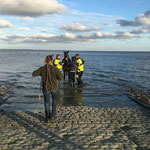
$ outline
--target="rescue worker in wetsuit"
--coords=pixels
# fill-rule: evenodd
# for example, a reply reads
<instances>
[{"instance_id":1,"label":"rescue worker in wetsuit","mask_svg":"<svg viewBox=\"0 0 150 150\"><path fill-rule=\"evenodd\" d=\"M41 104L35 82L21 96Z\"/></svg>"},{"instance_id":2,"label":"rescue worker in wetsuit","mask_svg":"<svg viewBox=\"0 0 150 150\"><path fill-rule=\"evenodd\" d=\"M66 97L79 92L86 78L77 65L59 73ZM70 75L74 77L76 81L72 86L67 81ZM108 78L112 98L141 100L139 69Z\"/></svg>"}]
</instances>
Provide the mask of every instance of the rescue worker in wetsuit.
<instances>
[{"instance_id":1,"label":"rescue worker in wetsuit","mask_svg":"<svg viewBox=\"0 0 150 150\"><path fill-rule=\"evenodd\" d=\"M61 73L62 71L62 65L63 65L60 59L61 59L61 55L59 53L58 55L57 53L56 58L53 63L55 67L56 66Z\"/></svg>"},{"instance_id":2,"label":"rescue worker in wetsuit","mask_svg":"<svg viewBox=\"0 0 150 150\"><path fill-rule=\"evenodd\" d=\"M77 60L77 69L76 76L78 84L78 85L82 85L83 83L82 79L81 79L83 74L84 68L84 60L80 58L80 56L81 55L77 54L75 56Z\"/></svg>"}]
</instances>

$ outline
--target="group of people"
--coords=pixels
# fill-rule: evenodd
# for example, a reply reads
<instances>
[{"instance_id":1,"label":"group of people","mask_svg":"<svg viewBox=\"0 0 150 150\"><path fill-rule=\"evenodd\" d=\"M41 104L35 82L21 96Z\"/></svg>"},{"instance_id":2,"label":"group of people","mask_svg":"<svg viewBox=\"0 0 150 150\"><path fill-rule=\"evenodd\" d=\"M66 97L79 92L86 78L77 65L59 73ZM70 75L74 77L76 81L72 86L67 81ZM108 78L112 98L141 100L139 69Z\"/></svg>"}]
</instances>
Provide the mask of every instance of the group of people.
<instances>
[{"instance_id":1,"label":"group of people","mask_svg":"<svg viewBox=\"0 0 150 150\"><path fill-rule=\"evenodd\" d=\"M82 84L82 82L81 78L83 74L84 68L84 60L80 58L80 56L81 55L77 54L70 59L72 60L70 60L68 55L65 55L64 59L61 62L61 55L57 53L56 58L53 62L53 57L52 55L48 55L45 59L45 65L36 70L32 73L32 76L41 76L42 82L42 89L44 97L45 114L46 120L44 121L48 122L49 120L53 122L56 118L56 109L58 97L59 80L64 80L65 82L65 76L67 72L68 74L68 78L71 83L72 86L74 86L75 80L75 73L77 77L78 84ZM50 111L50 103L51 99L50 98L52 95L52 114ZM63 68L64 77L63 77L62 70Z\"/></svg>"},{"instance_id":2,"label":"group of people","mask_svg":"<svg viewBox=\"0 0 150 150\"><path fill-rule=\"evenodd\" d=\"M75 74L76 76L76 77L78 85L82 85L83 84L82 79L81 80L83 74L84 68L84 60L80 58L80 56L81 55L77 54L70 59L68 54L67 56L65 52L65 54L64 58L61 62L61 55L59 54L56 55L56 58L53 63L59 70L60 71L62 72L63 69L64 77L64 81L65 83L65 78L68 73L68 80L71 84L72 87L75 87Z\"/></svg>"}]
</instances>

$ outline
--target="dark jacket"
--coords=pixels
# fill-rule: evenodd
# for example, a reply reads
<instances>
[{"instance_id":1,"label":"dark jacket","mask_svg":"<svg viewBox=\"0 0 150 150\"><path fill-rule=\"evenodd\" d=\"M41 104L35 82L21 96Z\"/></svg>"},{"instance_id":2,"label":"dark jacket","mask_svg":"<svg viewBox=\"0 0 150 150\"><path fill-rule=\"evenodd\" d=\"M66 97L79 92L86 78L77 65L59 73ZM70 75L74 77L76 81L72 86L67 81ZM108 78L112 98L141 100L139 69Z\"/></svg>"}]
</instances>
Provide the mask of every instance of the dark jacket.
<instances>
[{"instance_id":1,"label":"dark jacket","mask_svg":"<svg viewBox=\"0 0 150 150\"><path fill-rule=\"evenodd\" d=\"M46 65L44 66L43 66L36 70L32 73L32 76L41 76L43 83L44 88L46 88L46 83L47 85L47 88L50 92L50 90L54 90L58 89L58 80L63 80L63 76L61 72L54 66L50 65L48 65L50 71L51 81L51 83L49 79L47 84L46 82L47 82L47 65Z\"/></svg>"},{"instance_id":2,"label":"dark jacket","mask_svg":"<svg viewBox=\"0 0 150 150\"><path fill-rule=\"evenodd\" d=\"M70 72L76 72L77 68L77 61L75 57L72 57L72 60L69 64L70 68Z\"/></svg>"},{"instance_id":3,"label":"dark jacket","mask_svg":"<svg viewBox=\"0 0 150 150\"><path fill-rule=\"evenodd\" d=\"M65 57L62 61L63 64L64 62L64 65L68 65L69 62L71 62L70 58L67 59L67 61Z\"/></svg>"}]
</instances>

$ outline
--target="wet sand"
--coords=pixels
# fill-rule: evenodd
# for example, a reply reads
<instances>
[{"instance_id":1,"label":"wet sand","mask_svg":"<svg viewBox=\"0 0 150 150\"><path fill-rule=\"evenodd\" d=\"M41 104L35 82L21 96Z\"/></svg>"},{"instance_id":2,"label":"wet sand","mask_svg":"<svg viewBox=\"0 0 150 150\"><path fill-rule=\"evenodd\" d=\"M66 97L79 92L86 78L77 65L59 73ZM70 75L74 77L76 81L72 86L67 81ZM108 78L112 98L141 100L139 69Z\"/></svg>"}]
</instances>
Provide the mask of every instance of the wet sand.
<instances>
[{"instance_id":1,"label":"wet sand","mask_svg":"<svg viewBox=\"0 0 150 150\"><path fill-rule=\"evenodd\" d=\"M47 149L54 150L63 150L70 149L74 150L91 149L95 149L99 150L106 149L106 150L115 149L142 150L146 150L150 149L150 113L141 107L141 109L135 108L98 108L94 108L83 106L72 106L68 107L59 107L57 110L57 118L55 123L45 123L44 118L44 111L40 110L20 112L21 111L0 111L0 121L1 119L0 128L0 149L3 150L30 149L43 150Z\"/></svg>"}]
</instances>

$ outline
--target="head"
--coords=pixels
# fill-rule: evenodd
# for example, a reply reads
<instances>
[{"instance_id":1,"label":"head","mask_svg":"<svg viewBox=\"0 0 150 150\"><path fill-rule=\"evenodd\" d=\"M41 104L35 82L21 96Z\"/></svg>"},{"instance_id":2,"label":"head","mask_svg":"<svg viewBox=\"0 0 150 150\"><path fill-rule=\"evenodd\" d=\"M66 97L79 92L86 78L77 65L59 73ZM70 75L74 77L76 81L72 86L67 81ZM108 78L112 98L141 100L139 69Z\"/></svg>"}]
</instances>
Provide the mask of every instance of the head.
<instances>
[{"instance_id":1,"label":"head","mask_svg":"<svg viewBox=\"0 0 150 150\"><path fill-rule=\"evenodd\" d=\"M80 58L80 56L81 55L77 54L75 55L76 59Z\"/></svg>"},{"instance_id":2,"label":"head","mask_svg":"<svg viewBox=\"0 0 150 150\"><path fill-rule=\"evenodd\" d=\"M45 62L46 64L53 63L53 56L52 55L48 55L45 59Z\"/></svg>"},{"instance_id":3,"label":"head","mask_svg":"<svg viewBox=\"0 0 150 150\"><path fill-rule=\"evenodd\" d=\"M61 59L61 55L59 54L57 54L56 57L57 59Z\"/></svg>"},{"instance_id":4,"label":"head","mask_svg":"<svg viewBox=\"0 0 150 150\"><path fill-rule=\"evenodd\" d=\"M64 51L64 58L69 58L69 51Z\"/></svg>"},{"instance_id":5,"label":"head","mask_svg":"<svg viewBox=\"0 0 150 150\"><path fill-rule=\"evenodd\" d=\"M74 55L71 59L72 61L76 61L76 57Z\"/></svg>"}]
</instances>

